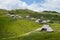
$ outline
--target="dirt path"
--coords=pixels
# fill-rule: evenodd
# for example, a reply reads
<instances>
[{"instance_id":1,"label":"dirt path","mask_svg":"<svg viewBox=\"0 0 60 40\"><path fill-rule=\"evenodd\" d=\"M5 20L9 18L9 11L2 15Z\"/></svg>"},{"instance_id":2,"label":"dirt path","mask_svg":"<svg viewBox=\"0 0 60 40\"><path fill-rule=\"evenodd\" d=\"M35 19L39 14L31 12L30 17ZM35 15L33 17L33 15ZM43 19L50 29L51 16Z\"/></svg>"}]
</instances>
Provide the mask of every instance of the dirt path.
<instances>
[{"instance_id":1,"label":"dirt path","mask_svg":"<svg viewBox=\"0 0 60 40\"><path fill-rule=\"evenodd\" d=\"M17 36L10 37L6 38L1 38L3 39L7 39L19 37L31 34L32 33L39 30L41 28L39 28L33 31L31 31L27 33Z\"/></svg>"},{"instance_id":2,"label":"dirt path","mask_svg":"<svg viewBox=\"0 0 60 40\"><path fill-rule=\"evenodd\" d=\"M1 39L6 39L15 38L28 35L36 31L39 31L41 29L39 28L33 31L31 31L27 33L17 36L15 36L7 38L3 38ZM60 32L60 31L56 31L56 32Z\"/></svg>"}]
</instances>

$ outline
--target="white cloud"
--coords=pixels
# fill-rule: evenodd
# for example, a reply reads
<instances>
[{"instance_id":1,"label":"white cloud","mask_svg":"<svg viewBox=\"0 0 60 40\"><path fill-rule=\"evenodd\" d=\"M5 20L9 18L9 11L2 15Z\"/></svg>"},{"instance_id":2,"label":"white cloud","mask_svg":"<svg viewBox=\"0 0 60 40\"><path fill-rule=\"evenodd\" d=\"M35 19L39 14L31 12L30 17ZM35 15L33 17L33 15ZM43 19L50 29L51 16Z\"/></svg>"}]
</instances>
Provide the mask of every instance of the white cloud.
<instances>
[{"instance_id":1,"label":"white cloud","mask_svg":"<svg viewBox=\"0 0 60 40\"><path fill-rule=\"evenodd\" d=\"M60 10L60 0L46 0L44 1L46 2L41 5L46 9L44 10L49 10L60 11L59 8Z\"/></svg>"},{"instance_id":2,"label":"white cloud","mask_svg":"<svg viewBox=\"0 0 60 40\"><path fill-rule=\"evenodd\" d=\"M9 10L14 9L29 9L35 11L39 11L37 12L47 10L55 11L58 11L59 13L60 9L60 0L45 0L44 3L35 3L35 2L30 5L27 4L27 3L20 0L0 0L0 9L5 9Z\"/></svg>"},{"instance_id":3,"label":"white cloud","mask_svg":"<svg viewBox=\"0 0 60 40\"><path fill-rule=\"evenodd\" d=\"M29 9L35 11L39 11L39 6L38 8L39 5L35 3L34 3L30 5L29 5L27 9Z\"/></svg>"},{"instance_id":4,"label":"white cloud","mask_svg":"<svg viewBox=\"0 0 60 40\"><path fill-rule=\"evenodd\" d=\"M27 5L26 3L19 0L0 0L0 9L5 9L9 10L14 9L20 9L18 8L23 9L24 9L28 6Z\"/></svg>"},{"instance_id":5,"label":"white cloud","mask_svg":"<svg viewBox=\"0 0 60 40\"><path fill-rule=\"evenodd\" d=\"M42 3L36 3L34 4L33 2L32 6L31 4L29 9L37 11L45 11L43 10L51 11L55 11L60 12L60 0L45 0L44 3L40 4Z\"/></svg>"}]
</instances>

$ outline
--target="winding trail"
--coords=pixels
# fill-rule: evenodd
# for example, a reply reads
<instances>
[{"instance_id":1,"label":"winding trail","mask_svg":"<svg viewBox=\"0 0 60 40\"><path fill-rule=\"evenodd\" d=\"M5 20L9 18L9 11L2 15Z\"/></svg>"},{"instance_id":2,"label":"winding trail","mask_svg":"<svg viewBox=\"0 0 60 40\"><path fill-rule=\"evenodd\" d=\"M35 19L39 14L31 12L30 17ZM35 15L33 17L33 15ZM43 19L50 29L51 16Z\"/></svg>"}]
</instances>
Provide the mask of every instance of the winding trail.
<instances>
[{"instance_id":1,"label":"winding trail","mask_svg":"<svg viewBox=\"0 0 60 40\"><path fill-rule=\"evenodd\" d=\"M8 37L8 38L2 38L3 39L17 38L17 37L25 36L30 34L36 31L39 31L40 30L40 28L37 29L33 31L30 31L30 32L18 36ZM56 32L60 32L60 30L59 31L56 31ZM55 31L54 32L55 32Z\"/></svg>"},{"instance_id":2,"label":"winding trail","mask_svg":"<svg viewBox=\"0 0 60 40\"><path fill-rule=\"evenodd\" d=\"M31 34L32 33L39 30L41 28L39 28L33 31L31 31L27 33L17 36L10 37L6 38L1 38L3 39L7 39L19 37Z\"/></svg>"}]
</instances>

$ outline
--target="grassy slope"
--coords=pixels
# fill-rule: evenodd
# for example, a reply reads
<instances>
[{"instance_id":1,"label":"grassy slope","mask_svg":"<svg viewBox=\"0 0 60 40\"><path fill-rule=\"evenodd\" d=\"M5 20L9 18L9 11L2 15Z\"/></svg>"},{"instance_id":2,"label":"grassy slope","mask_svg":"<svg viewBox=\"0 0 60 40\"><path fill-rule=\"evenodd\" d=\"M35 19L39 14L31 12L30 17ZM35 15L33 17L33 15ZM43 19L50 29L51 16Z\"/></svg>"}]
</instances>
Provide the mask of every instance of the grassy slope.
<instances>
[{"instance_id":1,"label":"grassy slope","mask_svg":"<svg viewBox=\"0 0 60 40\"><path fill-rule=\"evenodd\" d=\"M54 32L50 33L46 32L35 32L37 33L33 33L29 35L17 38L11 39L12 40L60 40L60 35L59 37L60 33L60 32Z\"/></svg>"},{"instance_id":2,"label":"grassy slope","mask_svg":"<svg viewBox=\"0 0 60 40\"><path fill-rule=\"evenodd\" d=\"M29 35L17 37L8 39L8 38L4 40L60 40L60 35L59 37L60 33L60 32L50 32L52 33L46 32L36 32L32 33ZM53 29L56 30L60 30L60 24L50 24Z\"/></svg>"},{"instance_id":3,"label":"grassy slope","mask_svg":"<svg viewBox=\"0 0 60 40\"><path fill-rule=\"evenodd\" d=\"M50 21L52 17L54 17L54 21L60 21L60 14L58 13L51 13L45 12L41 12L37 13L39 12L34 12L30 10L13 10L9 12L13 12L14 14L18 14L22 16L24 16L28 15L32 17L39 18L41 18L42 15L45 19L50 19Z\"/></svg>"},{"instance_id":4,"label":"grassy slope","mask_svg":"<svg viewBox=\"0 0 60 40\"><path fill-rule=\"evenodd\" d=\"M56 31L60 31L60 24L50 24L51 27Z\"/></svg>"},{"instance_id":5,"label":"grassy slope","mask_svg":"<svg viewBox=\"0 0 60 40\"><path fill-rule=\"evenodd\" d=\"M15 20L7 16L0 16L0 38L7 38L11 36L12 37L13 36L17 36L28 32L36 29L40 27L41 27L41 25L33 22L34 21L30 21L25 19L19 19Z\"/></svg>"},{"instance_id":6,"label":"grassy slope","mask_svg":"<svg viewBox=\"0 0 60 40\"><path fill-rule=\"evenodd\" d=\"M18 20L15 20L5 15L5 13L8 13L4 11L4 12L3 11L0 13L1 15L0 15L0 40L1 38L8 38L8 37L18 36L20 35L36 29L42 26L40 24L34 23L34 21L26 20L26 19L18 19ZM56 32L53 32L53 33L33 33L34 34L28 35L28 36L19 37L20 38L6 39L6 40L16 40L19 39L19 40L55 40L55 37L56 39L59 40L60 37L59 35L60 35L59 32L57 33ZM18 14L22 16L30 15L31 16L36 18L40 18L41 16L44 16L45 18L50 19L51 17L55 17L55 19L54 19L55 21L60 21L60 15L58 15L58 17L55 17L55 15L52 15L52 14L44 14L45 12L43 14L42 13L40 14L40 13L36 13L36 12L28 11L28 12L24 10L23 11L14 11L15 14ZM60 24L50 24L54 30L60 30ZM48 36L51 35L51 36ZM33 13L31 14L31 13ZM23 11L24 11L24 12ZM59 36L59 37L58 36ZM50 38L49 38L50 37Z\"/></svg>"}]
</instances>

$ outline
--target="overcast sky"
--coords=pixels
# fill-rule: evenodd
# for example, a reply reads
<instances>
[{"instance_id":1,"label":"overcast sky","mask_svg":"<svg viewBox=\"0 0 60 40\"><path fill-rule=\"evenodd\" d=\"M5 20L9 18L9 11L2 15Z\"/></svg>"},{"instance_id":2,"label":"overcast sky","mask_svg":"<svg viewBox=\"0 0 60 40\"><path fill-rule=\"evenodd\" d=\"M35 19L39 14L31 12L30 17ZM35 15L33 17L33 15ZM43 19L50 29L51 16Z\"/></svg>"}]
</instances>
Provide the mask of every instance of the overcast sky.
<instances>
[{"instance_id":1,"label":"overcast sky","mask_svg":"<svg viewBox=\"0 0 60 40\"><path fill-rule=\"evenodd\" d=\"M46 10L51 11L56 11L60 12L60 0L0 0L0 9L12 10L13 9L30 9L28 10L39 11L37 12Z\"/></svg>"}]
</instances>

